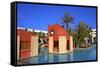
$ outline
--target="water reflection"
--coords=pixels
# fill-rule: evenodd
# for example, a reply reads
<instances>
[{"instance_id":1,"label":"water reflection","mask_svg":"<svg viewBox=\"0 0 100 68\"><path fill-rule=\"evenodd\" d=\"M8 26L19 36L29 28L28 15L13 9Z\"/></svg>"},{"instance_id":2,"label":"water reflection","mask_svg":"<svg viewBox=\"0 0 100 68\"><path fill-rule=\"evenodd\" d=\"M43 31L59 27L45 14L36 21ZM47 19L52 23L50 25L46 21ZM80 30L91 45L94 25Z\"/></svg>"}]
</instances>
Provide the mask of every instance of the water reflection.
<instances>
[{"instance_id":1,"label":"water reflection","mask_svg":"<svg viewBox=\"0 0 100 68\"><path fill-rule=\"evenodd\" d=\"M36 57L34 57L21 61L22 64L35 64L48 63L53 63L62 62L66 62L79 61L93 60L96 60L96 46L94 46L94 47L89 49L83 50L77 49L73 52L64 54L47 54L43 55L45 54L41 55L40 55Z\"/></svg>"},{"instance_id":2,"label":"water reflection","mask_svg":"<svg viewBox=\"0 0 100 68\"><path fill-rule=\"evenodd\" d=\"M47 62L52 63L54 58L52 57L54 56L49 54L49 61Z\"/></svg>"}]
</instances>

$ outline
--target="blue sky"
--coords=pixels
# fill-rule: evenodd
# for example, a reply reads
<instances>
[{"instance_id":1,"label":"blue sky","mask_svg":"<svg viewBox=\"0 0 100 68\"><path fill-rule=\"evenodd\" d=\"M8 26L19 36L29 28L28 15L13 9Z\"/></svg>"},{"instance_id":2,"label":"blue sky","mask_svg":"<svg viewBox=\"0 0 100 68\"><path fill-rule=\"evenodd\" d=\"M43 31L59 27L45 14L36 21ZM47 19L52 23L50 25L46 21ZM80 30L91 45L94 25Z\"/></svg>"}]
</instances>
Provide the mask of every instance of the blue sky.
<instances>
[{"instance_id":1,"label":"blue sky","mask_svg":"<svg viewBox=\"0 0 100 68\"><path fill-rule=\"evenodd\" d=\"M50 25L57 23L62 25L61 22L61 18L64 14L66 12L71 14L74 18L74 24L70 24L70 27L73 27L75 24L75 26L80 22L78 21L83 21L87 23L87 24L93 28L96 28L96 8L87 7L83 7L67 6L61 6L45 5L29 4L25 3L27 4L22 3L18 3L17 8L18 6L17 10L18 14L17 12L17 27L29 28L43 30L47 30L49 24Z\"/></svg>"}]
</instances>

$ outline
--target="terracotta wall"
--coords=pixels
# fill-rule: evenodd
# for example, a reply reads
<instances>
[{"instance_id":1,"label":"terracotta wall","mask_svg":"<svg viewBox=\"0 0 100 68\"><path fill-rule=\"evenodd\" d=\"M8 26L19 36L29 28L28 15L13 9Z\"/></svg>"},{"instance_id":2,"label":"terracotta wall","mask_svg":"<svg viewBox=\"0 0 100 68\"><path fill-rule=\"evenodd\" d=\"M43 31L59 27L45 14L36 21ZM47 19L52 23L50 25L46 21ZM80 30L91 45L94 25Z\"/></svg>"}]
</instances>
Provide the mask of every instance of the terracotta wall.
<instances>
[{"instance_id":1,"label":"terracotta wall","mask_svg":"<svg viewBox=\"0 0 100 68\"><path fill-rule=\"evenodd\" d=\"M37 36L33 34L32 33L24 30L19 29L17 30L17 35L20 36L18 37L17 41L20 41L18 43L21 43L17 45L18 47L17 49L19 50L17 52L19 56L18 59L25 59L31 57L31 38L32 36ZM21 38L19 39L19 37ZM33 41L34 42L34 41ZM25 42L26 42L26 43ZM27 44L26 44L27 43Z\"/></svg>"},{"instance_id":2,"label":"terracotta wall","mask_svg":"<svg viewBox=\"0 0 100 68\"><path fill-rule=\"evenodd\" d=\"M48 28L48 33L49 35L52 29L53 31L54 29L55 33L53 36L54 40L58 40L59 38L59 36L66 35L68 37L66 37L68 41L70 39L70 35L69 34L63 27L58 24L52 24L54 25L49 25Z\"/></svg>"}]
</instances>

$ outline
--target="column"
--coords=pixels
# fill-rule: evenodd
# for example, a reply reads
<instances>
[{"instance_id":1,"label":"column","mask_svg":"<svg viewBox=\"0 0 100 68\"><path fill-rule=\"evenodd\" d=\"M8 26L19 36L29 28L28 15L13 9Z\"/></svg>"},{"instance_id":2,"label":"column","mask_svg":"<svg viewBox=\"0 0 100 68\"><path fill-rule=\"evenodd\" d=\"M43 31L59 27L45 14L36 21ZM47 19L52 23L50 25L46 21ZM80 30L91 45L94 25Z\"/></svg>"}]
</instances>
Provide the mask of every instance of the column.
<instances>
[{"instance_id":1,"label":"column","mask_svg":"<svg viewBox=\"0 0 100 68\"><path fill-rule=\"evenodd\" d=\"M92 43L94 43L94 37L92 37Z\"/></svg>"},{"instance_id":2,"label":"column","mask_svg":"<svg viewBox=\"0 0 100 68\"><path fill-rule=\"evenodd\" d=\"M66 48L67 44L67 40L66 36L59 36L59 53L66 53L67 52Z\"/></svg>"},{"instance_id":3,"label":"column","mask_svg":"<svg viewBox=\"0 0 100 68\"><path fill-rule=\"evenodd\" d=\"M53 37L49 37L49 47L48 45L49 49L49 53L53 53Z\"/></svg>"},{"instance_id":4,"label":"column","mask_svg":"<svg viewBox=\"0 0 100 68\"><path fill-rule=\"evenodd\" d=\"M70 36L70 51L73 51L73 47L74 49L73 44L73 38L74 37Z\"/></svg>"},{"instance_id":5,"label":"column","mask_svg":"<svg viewBox=\"0 0 100 68\"><path fill-rule=\"evenodd\" d=\"M38 36L31 36L31 56L37 56L38 54Z\"/></svg>"}]
</instances>

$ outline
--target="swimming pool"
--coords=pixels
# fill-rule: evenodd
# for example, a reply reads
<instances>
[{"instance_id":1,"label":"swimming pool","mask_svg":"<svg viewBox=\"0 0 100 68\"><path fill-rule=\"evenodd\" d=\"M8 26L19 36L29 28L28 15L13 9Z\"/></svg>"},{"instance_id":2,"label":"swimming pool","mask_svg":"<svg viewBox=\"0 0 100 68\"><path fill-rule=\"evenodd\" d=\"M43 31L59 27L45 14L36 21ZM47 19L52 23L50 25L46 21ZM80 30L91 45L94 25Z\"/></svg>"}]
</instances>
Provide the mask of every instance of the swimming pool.
<instances>
[{"instance_id":1,"label":"swimming pool","mask_svg":"<svg viewBox=\"0 0 100 68\"><path fill-rule=\"evenodd\" d=\"M96 45L94 45L90 48L84 49L75 49L73 52L64 54L43 54L36 57L34 57L21 61L21 64L36 64L49 63L53 63L66 62L80 61L85 61L96 60Z\"/></svg>"}]
</instances>

